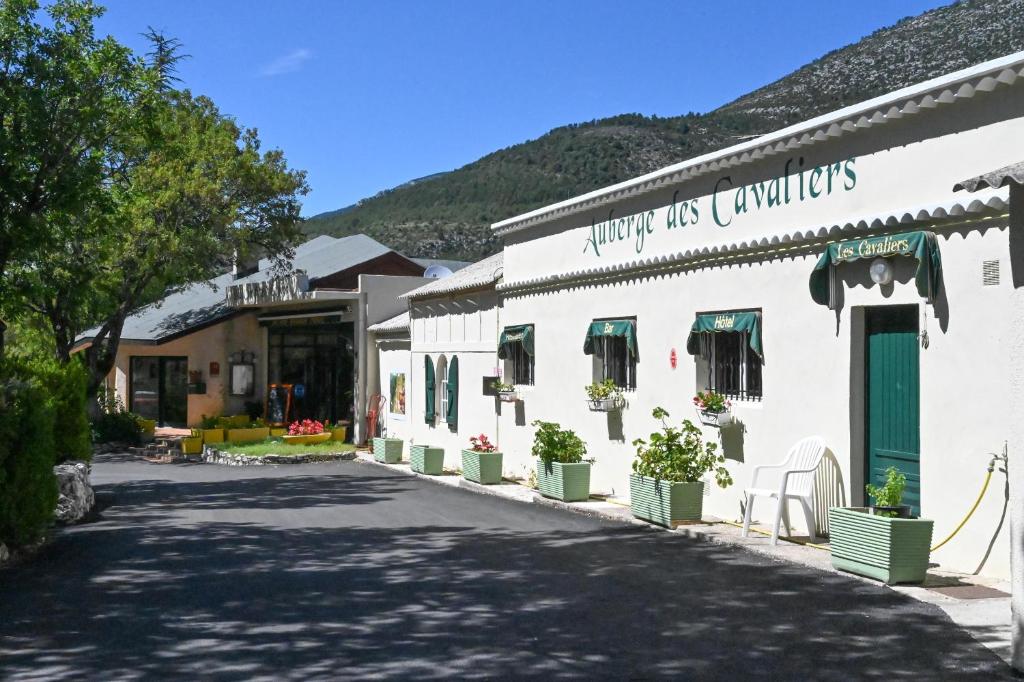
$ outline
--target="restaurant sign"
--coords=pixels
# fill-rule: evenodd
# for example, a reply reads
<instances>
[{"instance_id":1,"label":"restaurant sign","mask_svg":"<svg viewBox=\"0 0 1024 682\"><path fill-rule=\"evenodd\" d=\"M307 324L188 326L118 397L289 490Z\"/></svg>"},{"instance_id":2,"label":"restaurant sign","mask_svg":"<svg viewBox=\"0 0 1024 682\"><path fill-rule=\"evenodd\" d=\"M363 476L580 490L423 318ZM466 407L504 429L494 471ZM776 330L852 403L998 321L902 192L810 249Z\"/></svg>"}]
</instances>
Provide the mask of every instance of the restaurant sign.
<instances>
[{"instance_id":1,"label":"restaurant sign","mask_svg":"<svg viewBox=\"0 0 1024 682\"><path fill-rule=\"evenodd\" d=\"M783 165L782 174L769 180L736 186L731 175L722 175L715 183L713 193L709 196L680 200L676 191L662 221L657 219L656 210L617 218L614 209L609 210L606 218L600 221L593 219L585 242L584 253L593 252L594 256L601 257L603 248L617 242L632 242L637 254L642 253L648 238L661 225L664 230L675 231L709 222L718 227L728 227L737 219L748 214L853 191L857 187L856 157L808 168L803 156L788 158Z\"/></svg>"}]
</instances>

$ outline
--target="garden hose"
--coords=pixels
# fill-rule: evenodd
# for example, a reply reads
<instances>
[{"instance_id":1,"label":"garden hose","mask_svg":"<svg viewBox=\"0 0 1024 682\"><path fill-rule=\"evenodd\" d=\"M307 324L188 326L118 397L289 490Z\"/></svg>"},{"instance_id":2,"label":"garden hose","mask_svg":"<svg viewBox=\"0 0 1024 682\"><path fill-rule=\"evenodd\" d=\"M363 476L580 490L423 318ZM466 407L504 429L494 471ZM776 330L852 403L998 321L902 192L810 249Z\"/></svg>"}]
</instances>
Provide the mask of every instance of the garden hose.
<instances>
[{"instance_id":1,"label":"garden hose","mask_svg":"<svg viewBox=\"0 0 1024 682\"><path fill-rule=\"evenodd\" d=\"M932 547L930 551L934 552L950 541L965 525L979 506L988 488L997 461L1007 462L1006 446L1004 444L1004 452L1000 455L993 454L987 469L987 474L982 488L978 496L973 505L963 519L950 535L946 537L943 541Z\"/></svg>"}]
</instances>

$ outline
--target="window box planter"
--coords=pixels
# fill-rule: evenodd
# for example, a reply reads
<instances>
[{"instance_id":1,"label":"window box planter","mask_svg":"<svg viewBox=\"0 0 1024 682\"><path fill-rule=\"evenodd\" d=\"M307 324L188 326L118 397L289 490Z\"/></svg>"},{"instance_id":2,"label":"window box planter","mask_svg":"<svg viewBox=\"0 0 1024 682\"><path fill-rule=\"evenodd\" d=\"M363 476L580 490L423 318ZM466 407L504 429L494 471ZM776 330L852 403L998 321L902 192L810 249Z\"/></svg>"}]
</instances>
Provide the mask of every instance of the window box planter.
<instances>
[{"instance_id":1,"label":"window box planter","mask_svg":"<svg viewBox=\"0 0 1024 682\"><path fill-rule=\"evenodd\" d=\"M734 420L733 416L730 410L718 413L706 411L698 410L698 415L702 424L713 427L718 428L724 427L732 424Z\"/></svg>"},{"instance_id":2,"label":"window box planter","mask_svg":"<svg viewBox=\"0 0 1024 682\"><path fill-rule=\"evenodd\" d=\"M347 426L339 426L332 429L330 433L331 435L331 440L339 442L344 442L347 437Z\"/></svg>"},{"instance_id":3,"label":"window box planter","mask_svg":"<svg viewBox=\"0 0 1024 682\"><path fill-rule=\"evenodd\" d=\"M536 459L536 466L538 491L545 497L559 500L564 502L583 501L589 499L591 462L567 463L555 462L545 465L542 460Z\"/></svg>"},{"instance_id":4,"label":"window box planter","mask_svg":"<svg viewBox=\"0 0 1024 682\"><path fill-rule=\"evenodd\" d=\"M376 461L391 464L400 462L402 458L403 441L401 439L387 438L373 438L373 456Z\"/></svg>"},{"instance_id":5,"label":"window box planter","mask_svg":"<svg viewBox=\"0 0 1024 682\"><path fill-rule=\"evenodd\" d=\"M203 450L203 437L193 436L183 438L181 442L181 450L184 455L202 454Z\"/></svg>"},{"instance_id":6,"label":"window box planter","mask_svg":"<svg viewBox=\"0 0 1024 682\"><path fill-rule=\"evenodd\" d=\"M593 400L587 399L586 402L590 411L599 412L612 412L622 408L622 401L618 398L612 397L610 398L606 398Z\"/></svg>"},{"instance_id":7,"label":"window box planter","mask_svg":"<svg viewBox=\"0 0 1024 682\"><path fill-rule=\"evenodd\" d=\"M444 449L427 445L414 445L410 447L410 455L411 469L415 472L431 475L441 475L443 471Z\"/></svg>"},{"instance_id":8,"label":"window box planter","mask_svg":"<svg viewBox=\"0 0 1024 682\"><path fill-rule=\"evenodd\" d=\"M704 483L700 481L696 482L670 482L632 474L630 478L630 489L631 505L633 516L669 528L673 528L683 522L700 521L702 513Z\"/></svg>"},{"instance_id":9,"label":"window box planter","mask_svg":"<svg viewBox=\"0 0 1024 682\"><path fill-rule=\"evenodd\" d=\"M829 524L833 566L838 569L882 581L887 584L923 582L927 572L934 521L923 519L892 518L870 514L867 509L858 507L842 508L829 508Z\"/></svg>"},{"instance_id":10,"label":"window box planter","mask_svg":"<svg viewBox=\"0 0 1024 682\"><path fill-rule=\"evenodd\" d=\"M207 387L205 382L194 382L187 385L187 390L188 394L207 394Z\"/></svg>"},{"instance_id":11,"label":"window box planter","mask_svg":"<svg viewBox=\"0 0 1024 682\"><path fill-rule=\"evenodd\" d=\"M500 391L497 393L498 397L501 402L514 402L519 399L518 392L513 390L514 391Z\"/></svg>"},{"instance_id":12,"label":"window box planter","mask_svg":"<svg viewBox=\"0 0 1024 682\"><path fill-rule=\"evenodd\" d=\"M200 429L198 435L201 437L204 444L220 443L225 441L225 429L214 428L216 429Z\"/></svg>"},{"instance_id":13,"label":"window box planter","mask_svg":"<svg viewBox=\"0 0 1024 682\"><path fill-rule=\"evenodd\" d=\"M271 430L267 427L260 427L258 428L231 428L227 430L226 436L226 440L234 443L257 442L268 438Z\"/></svg>"},{"instance_id":14,"label":"window box planter","mask_svg":"<svg viewBox=\"0 0 1024 682\"><path fill-rule=\"evenodd\" d=\"M470 481L486 485L501 483L503 456L501 452L481 452L464 449L461 453L463 478Z\"/></svg>"},{"instance_id":15,"label":"window box planter","mask_svg":"<svg viewBox=\"0 0 1024 682\"><path fill-rule=\"evenodd\" d=\"M301 445L322 443L328 441L331 437L330 432L322 432L324 433L314 434L286 435L282 437L285 444L296 445Z\"/></svg>"}]
</instances>

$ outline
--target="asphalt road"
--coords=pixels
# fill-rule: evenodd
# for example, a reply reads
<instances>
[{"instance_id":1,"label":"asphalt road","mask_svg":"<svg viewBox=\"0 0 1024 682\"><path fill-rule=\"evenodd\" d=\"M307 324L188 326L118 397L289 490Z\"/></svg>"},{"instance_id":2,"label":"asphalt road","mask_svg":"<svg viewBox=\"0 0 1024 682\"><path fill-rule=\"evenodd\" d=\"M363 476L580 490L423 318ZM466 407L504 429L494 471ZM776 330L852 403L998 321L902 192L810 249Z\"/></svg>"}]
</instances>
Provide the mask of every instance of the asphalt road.
<instances>
[{"instance_id":1,"label":"asphalt road","mask_svg":"<svg viewBox=\"0 0 1024 682\"><path fill-rule=\"evenodd\" d=\"M0 571L0 677L14 679L238 679L530 677L745 679L999 679L1010 674L1002 662L950 622L940 610L861 581L781 563L742 550L449 488L356 462L274 468L152 465L113 457L97 462L93 474L103 508L98 521L62 530L34 562Z\"/></svg>"}]
</instances>

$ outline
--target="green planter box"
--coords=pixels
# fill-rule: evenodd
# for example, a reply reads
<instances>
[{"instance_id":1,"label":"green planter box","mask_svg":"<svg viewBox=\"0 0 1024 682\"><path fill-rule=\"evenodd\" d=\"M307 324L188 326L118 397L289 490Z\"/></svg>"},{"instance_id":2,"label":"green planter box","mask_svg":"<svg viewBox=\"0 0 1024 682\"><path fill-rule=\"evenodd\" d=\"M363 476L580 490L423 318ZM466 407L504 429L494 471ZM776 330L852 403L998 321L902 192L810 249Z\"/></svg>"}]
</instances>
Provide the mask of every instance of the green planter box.
<instances>
[{"instance_id":1,"label":"green planter box","mask_svg":"<svg viewBox=\"0 0 1024 682\"><path fill-rule=\"evenodd\" d=\"M235 443L256 442L264 440L269 437L270 431L269 427L260 427L256 428L232 428L227 430L226 440Z\"/></svg>"},{"instance_id":2,"label":"green planter box","mask_svg":"<svg viewBox=\"0 0 1024 682\"><path fill-rule=\"evenodd\" d=\"M414 445L410 447L410 456L411 468L415 472L432 475L441 475L443 471L444 450L442 448L432 447L428 445Z\"/></svg>"},{"instance_id":3,"label":"green planter box","mask_svg":"<svg viewBox=\"0 0 1024 682\"><path fill-rule=\"evenodd\" d=\"M469 450L462 450L462 465L463 479L482 484L497 484L501 482L503 456L501 452L494 452L488 453Z\"/></svg>"},{"instance_id":4,"label":"green planter box","mask_svg":"<svg viewBox=\"0 0 1024 682\"><path fill-rule=\"evenodd\" d=\"M891 518L869 514L865 508L829 508L829 521L832 563L835 568L882 581L888 584L905 583L919 583L924 581L929 563L933 524L932 520Z\"/></svg>"},{"instance_id":5,"label":"green planter box","mask_svg":"<svg viewBox=\"0 0 1024 682\"><path fill-rule=\"evenodd\" d=\"M632 513L635 517L671 528L683 522L700 520L702 516L704 482L672 482L635 475L630 476L630 492Z\"/></svg>"},{"instance_id":6,"label":"green planter box","mask_svg":"<svg viewBox=\"0 0 1024 682\"><path fill-rule=\"evenodd\" d=\"M391 464L400 462L402 458L403 441L401 439L385 438L373 438L373 456L376 461Z\"/></svg>"},{"instance_id":7,"label":"green planter box","mask_svg":"<svg viewBox=\"0 0 1024 682\"><path fill-rule=\"evenodd\" d=\"M591 466L590 462L570 463L553 462L547 465L537 458L536 466L538 491L544 496L566 502L579 501L584 501L589 498Z\"/></svg>"}]
</instances>

